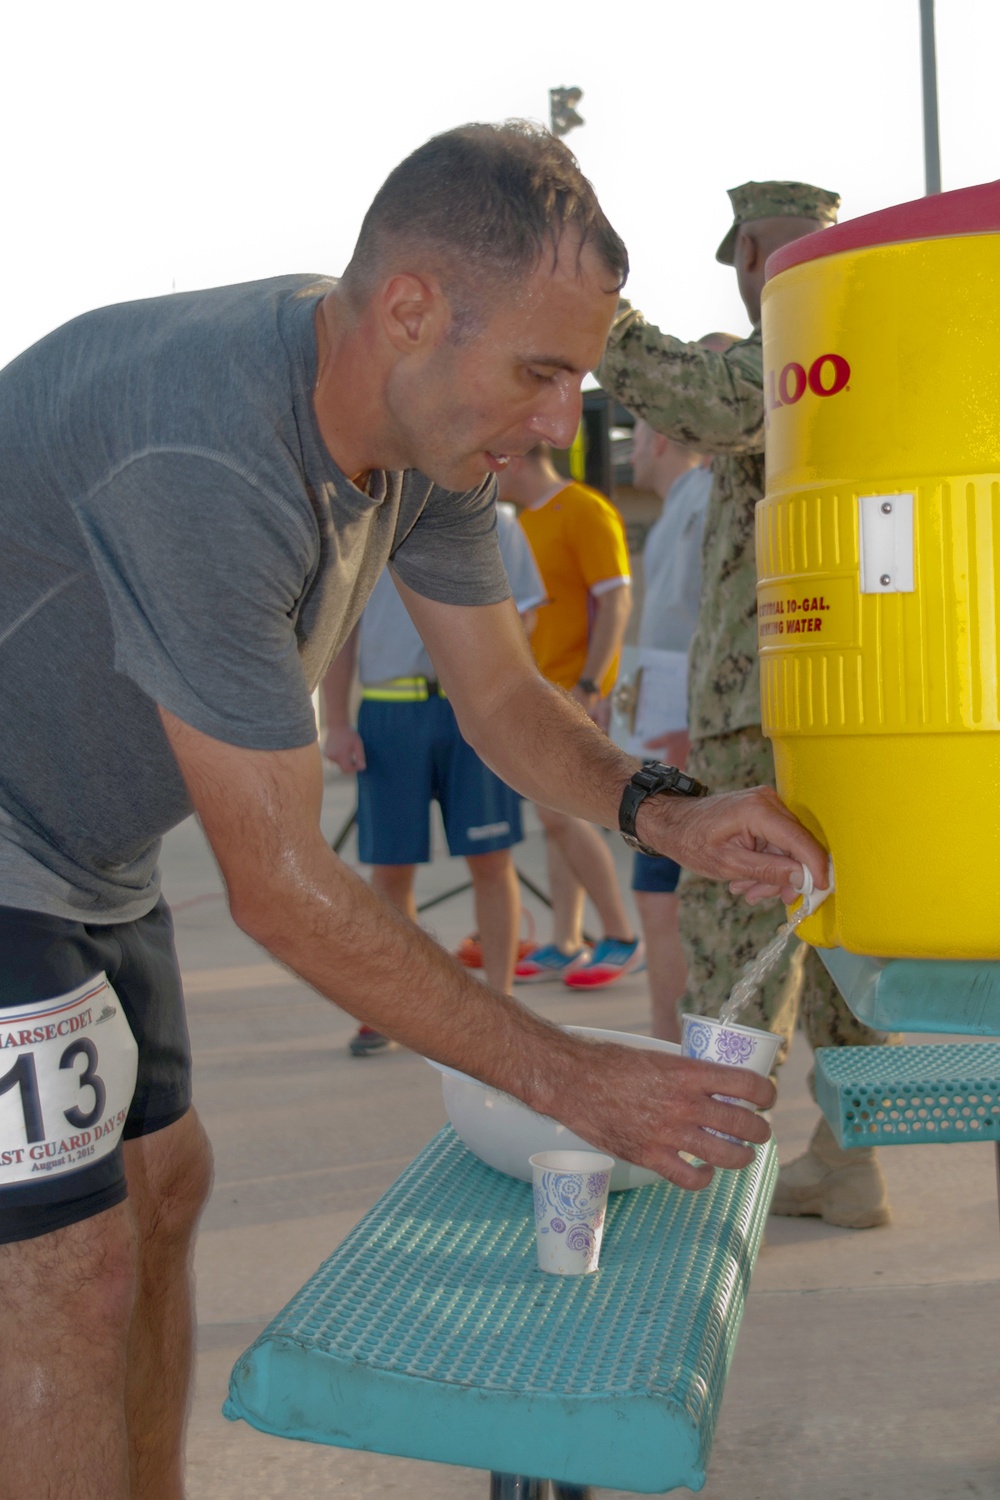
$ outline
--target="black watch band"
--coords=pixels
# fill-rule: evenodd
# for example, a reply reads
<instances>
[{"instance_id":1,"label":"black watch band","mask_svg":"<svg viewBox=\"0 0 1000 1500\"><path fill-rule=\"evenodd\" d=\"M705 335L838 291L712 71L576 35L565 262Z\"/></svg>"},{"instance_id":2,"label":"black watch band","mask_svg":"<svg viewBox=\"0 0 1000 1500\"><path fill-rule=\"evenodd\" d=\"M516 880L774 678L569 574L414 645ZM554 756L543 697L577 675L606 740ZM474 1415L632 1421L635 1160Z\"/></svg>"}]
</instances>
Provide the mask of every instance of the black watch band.
<instances>
[{"instance_id":1,"label":"black watch band","mask_svg":"<svg viewBox=\"0 0 1000 1500\"><path fill-rule=\"evenodd\" d=\"M647 797L661 794L690 797L701 797L709 795L709 788L675 767L652 761L646 763L632 777L624 789L619 808L619 828L625 842L632 848L651 857L665 857L660 852L641 842L637 836L635 822L640 807Z\"/></svg>"}]
</instances>

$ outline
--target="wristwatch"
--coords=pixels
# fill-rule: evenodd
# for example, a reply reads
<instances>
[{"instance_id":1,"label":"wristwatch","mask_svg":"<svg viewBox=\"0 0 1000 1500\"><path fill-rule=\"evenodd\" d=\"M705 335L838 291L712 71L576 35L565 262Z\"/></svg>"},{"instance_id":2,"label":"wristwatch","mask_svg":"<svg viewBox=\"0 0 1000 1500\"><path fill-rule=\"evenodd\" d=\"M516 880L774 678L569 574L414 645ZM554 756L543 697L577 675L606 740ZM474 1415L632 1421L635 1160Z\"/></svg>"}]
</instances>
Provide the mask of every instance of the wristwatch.
<instances>
[{"instance_id":1,"label":"wristwatch","mask_svg":"<svg viewBox=\"0 0 1000 1500\"><path fill-rule=\"evenodd\" d=\"M623 793L619 808L619 828L624 840L632 849L651 857L664 857L661 852L641 842L636 833L635 820L640 807L647 797L661 794L690 797L701 797L709 795L709 788L677 768L654 761L648 761L632 776Z\"/></svg>"},{"instance_id":2,"label":"wristwatch","mask_svg":"<svg viewBox=\"0 0 1000 1500\"><path fill-rule=\"evenodd\" d=\"M577 687L589 696L600 696L600 685L592 679L588 678L580 678L577 683Z\"/></svg>"}]
</instances>

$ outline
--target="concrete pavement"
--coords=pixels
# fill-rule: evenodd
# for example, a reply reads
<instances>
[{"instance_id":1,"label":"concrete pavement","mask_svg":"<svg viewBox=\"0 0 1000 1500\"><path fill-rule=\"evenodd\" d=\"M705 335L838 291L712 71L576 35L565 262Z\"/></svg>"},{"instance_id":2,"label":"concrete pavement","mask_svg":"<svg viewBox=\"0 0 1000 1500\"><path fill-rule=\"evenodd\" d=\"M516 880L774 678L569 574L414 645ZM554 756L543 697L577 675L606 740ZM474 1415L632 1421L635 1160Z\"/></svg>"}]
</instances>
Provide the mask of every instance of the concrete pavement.
<instances>
[{"instance_id":1,"label":"concrete pavement","mask_svg":"<svg viewBox=\"0 0 1000 1500\"><path fill-rule=\"evenodd\" d=\"M486 1500L488 1479L475 1471L273 1439L222 1418L220 1411L233 1361L444 1121L438 1077L422 1060L398 1049L359 1061L345 1051L355 1023L280 968L235 929L227 913L217 873L197 827L190 821L167 838L163 862L165 891L174 908L194 1046L196 1102L215 1146L216 1181L196 1252L199 1321L197 1385L188 1439L189 1500L406 1496L411 1500ZM995 1354L1000 1318L1000 1252L992 1147L978 1145L898 1147L882 1152L896 1218L892 1228L863 1232L839 1231L814 1220L770 1220L729 1382L704 1500L953 1500L1000 1495L1000 1439ZM552 1020L646 1031L645 977L631 976L612 989L587 996L547 984L518 992ZM798 1038L783 1076L775 1127L783 1160L803 1149L816 1115L806 1088L809 1048ZM473 926L468 893L433 909L426 922L451 947ZM418 900L462 883L465 865L442 856L419 875ZM330 773L323 822L332 839L353 807L352 787ZM531 820L529 837L517 852L518 863L535 881L544 881L541 836ZM627 885L628 853L612 840ZM542 935L546 930L542 908L529 896Z\"/></svg>"}]
</instances>

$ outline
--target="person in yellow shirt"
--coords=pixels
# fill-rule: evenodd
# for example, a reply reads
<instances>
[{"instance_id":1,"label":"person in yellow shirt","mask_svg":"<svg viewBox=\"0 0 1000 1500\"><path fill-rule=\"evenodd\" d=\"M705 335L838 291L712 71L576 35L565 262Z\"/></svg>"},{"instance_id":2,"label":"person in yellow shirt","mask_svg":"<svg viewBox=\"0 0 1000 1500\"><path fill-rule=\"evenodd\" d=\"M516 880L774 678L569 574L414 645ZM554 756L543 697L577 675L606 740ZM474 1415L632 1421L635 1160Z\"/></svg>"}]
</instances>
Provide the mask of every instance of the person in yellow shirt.
<instances>
[{"instance_id":1,"label":"person in yellow shirt","mask_svg":"<svg viewBox=\"0 0 1000 1500\"><path fill-rule=\"evenodd\" d=\"M513 457L498 478L500 497L515 504L547 590L530 642L541 674L569 692L598 724L608 727L608 697L615 680L621 643L631 610L631 580L624 528L618 512L604 496L583 484L568 482L555 469L548 446L541 445L523 457ZM601 988L644 966L644 949L628 917L619 887L614 859L599 831L587 821L537 806L545 832L553 907L553 939L520 959L515 971L516 984L561 978L571 988ZM592 952L583 940L584 899L589 894L602 924L603 936Z\"/></svg>"}]
</instances>

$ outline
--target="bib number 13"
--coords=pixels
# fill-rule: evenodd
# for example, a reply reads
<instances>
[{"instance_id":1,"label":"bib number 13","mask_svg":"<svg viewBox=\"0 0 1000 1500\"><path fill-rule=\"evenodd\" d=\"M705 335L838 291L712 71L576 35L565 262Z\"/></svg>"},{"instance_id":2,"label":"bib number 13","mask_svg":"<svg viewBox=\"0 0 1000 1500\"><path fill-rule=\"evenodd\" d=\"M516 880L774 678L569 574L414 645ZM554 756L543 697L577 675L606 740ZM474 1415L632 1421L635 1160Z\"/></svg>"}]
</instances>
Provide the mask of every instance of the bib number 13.
<instances>
[{"instance_id":1,"label":"bib number 13","mask_svg":"<svg viewBox=\"0 0 1000 1500\"><path fill-rule=\"evenodd\" d=\"M14 1051L14 1063L0 1074L0 1185L37 1180L43 1174L62 1174L108 1155L121 1137L136 1081L137 1049L120 1001L103 974L69 994L31 1005L0 1011L0 1063Z\"/></svg>"},{"instance_id":2,"label":"bib number 13","mask_svg":"<svg viewBox=\"0 0 1000 1500\"><path fill-rule=\"evenodd\" d=\"M87 1038L81 1038L66 1046L59 1060L60 1069L72 1068L77 1056L82 1055L86 1058L85 1068L78 1075L80 1087L88 1086L94 1090L93 1108L85 1112L77 1106L62 1111L64 1118L75 1128L85 1129L95 1124L102 1115L106 1101L107 1091L103 1081L96 1072L98 1053L95 1044ZM20 1057L11 1070L0 1079L0 1096L15 1087L19 1088L26 1135L29 1145L45 1140L45 1133L34 1054L27 1052Z\"/></svg>"}]
</instances>

